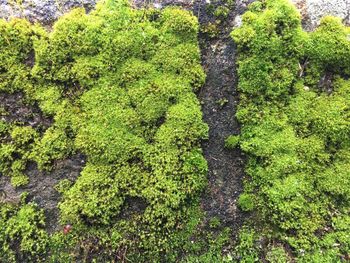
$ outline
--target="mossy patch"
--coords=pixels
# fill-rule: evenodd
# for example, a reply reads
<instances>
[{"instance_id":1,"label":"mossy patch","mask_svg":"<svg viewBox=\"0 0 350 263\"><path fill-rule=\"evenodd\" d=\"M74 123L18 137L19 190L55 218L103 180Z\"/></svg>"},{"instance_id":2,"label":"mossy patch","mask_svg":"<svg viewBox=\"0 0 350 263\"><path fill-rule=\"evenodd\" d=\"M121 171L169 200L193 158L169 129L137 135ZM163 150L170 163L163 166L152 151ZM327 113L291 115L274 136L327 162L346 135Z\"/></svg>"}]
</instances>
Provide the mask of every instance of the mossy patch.
<instances>
[{"instance_id":1,"label":"mossy patch","mask_svg":"<svg viewBox=\"0 0 350 263\"><path fill-rule=\"evenodd\" d=\"M83 9L77 9L65 15L56 22L51 32L22 20L0 21L1 60L0 65L3 81L0 90L7 93L24 92L27 103L38 104L44 115L53 119L53 123L48 129L37 131L31 127L16 123L1 123L0 165L2 176L11 176L12 183L17 186L27 183L30 179L24 175L27 161L34 161L41 170L50 170L56 161L81 151L87 158L87 163L76 182L71 185L64 182L57 187L63 195L59 205L61 225L69 225L73 228L68 234L56 233L46 237L43 231L27 229L31 232L37 231L41 238L36 241L43 246L35 250L23 243L16 249L1 239L1 244L9 253L1 255L3 260L12 259L27 250L36 257L61 262L92 259L107 262L124 256L136 262L168 260L173 261L179 256L181 244L175 241L192 216L191 212L198 204L197 200L206 183L207 164L202 154L200 142L208 137L208 127L202 120L200 105L194 92L200 88L206 77L200 65L200 55L197 41L198 21L190 12L174 8L167 8L163 10L134 10L124 1L107 1L99 3L95 11L87 15ZM13 234L27 236L25 230L15 228ZM23 204L19 211L32 209L31 205ZM27 224L25 220L14 215L19 224ZM12 219L3 217L4 225ZM35 224L44 220L39 210L40 219Z\"/></svg>"},{"instance_id":2,"label":"mossy patch","mask_svg":"<svg viewBox=\"0 0 350 263\"><path fill-rule=\"evenodd\" d=\"M293 5L284 0L255 1L243 17L243 26L233 31L232 36L238 47L239 52L238 67L241 100L237 116L242 125L242 131L240 137L240 147L249 156L246 168L249 179L246 183L246 193L242 194L239 201L243 210L250 210L252 197L255 204L254 224L257 229L255 239L263 239L272 246L277 242L284 244L299 262L337 262L349 256L350 229L344 226L349 218L350 179L349 174L350 135L349 95L350 43L348 38L349 28L344 26L338 18L325 17L315 32L307 33L302 30L299 14ZM284 253L280 247L272 249L266 256L268 261ZM325 257L325 261L319 261L321 253ZM335 227L335 221L344 227ZM252 256L241 254L248 260Z\"/></svg>"}]
</instances>

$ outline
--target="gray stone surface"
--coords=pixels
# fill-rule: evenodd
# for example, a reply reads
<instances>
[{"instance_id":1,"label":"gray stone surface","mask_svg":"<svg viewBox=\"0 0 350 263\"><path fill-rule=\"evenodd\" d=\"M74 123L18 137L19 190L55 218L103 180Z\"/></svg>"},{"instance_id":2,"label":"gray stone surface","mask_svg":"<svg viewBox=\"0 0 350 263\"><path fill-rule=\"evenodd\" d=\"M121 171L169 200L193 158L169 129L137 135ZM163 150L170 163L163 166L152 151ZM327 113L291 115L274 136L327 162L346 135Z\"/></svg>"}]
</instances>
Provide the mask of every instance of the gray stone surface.
<instances>
[{"instance_id":1,"label":"gray stone surface","mask_svg":"<svg viewBox=\"0 0 350 263\"><path fill-rule=\"evenodd\" d=\"M49 24L58 19L58 17L75 7L81 6L89 10L95 6L96 0L0 0L0 18L24 17L34 22L36 21L40 22L44 24Z\"/></svg>"},{"instance_id":2,"label":"gray stone surface","mask_svg":"<svg viewBox=\"0 0 350 263\"><path fill-rule=\"evenodd\" d=\"M303 22L303 26L306 30L311 31L315 29L319 24L322 17L329 15L333 16L340 17L346 25L350 25L350 0L290 0L298 9L302 16ZM240 27L242 23L241 15L237 15L233 23L233 27ZM245 7L249 1L245 0L238 0L235 2Z\"/></svg>"},{"instance_id":3,"label":"gray stone surface","mask_svg":"<svg viewBox=\"0 0 350 263\"><path fill-rule=\"evenodd\" d=\"M323 16L330 15L339 17L343 20L345 24L350 24L350 0L291 0L298 8L302 14L304 27L308 30L312 30L319 25L320 20Z\"/></svg>"},{"instance_id":4,"label":"gray stone surface","mask_svg":"<svg viewBox=\"0 0 350 263\"><path fill-rule=\"evenodd\" d=\"M32 21L37 21L45 24L49 24L58 19L59 16L73 8L78 6L82 6L89 10L93 8L97 0L0 0L0 18L24 17ZM304 27L308 30L312 30L318 25L321 18L326 15L330 15L337 16L343 19L345 23L350 24L350 0L290 0L298 7L303 17ZM145 6L145 3L156 8L161 8L170 5L178 5L191 10L196 3L202 0L151 0L147 1L143 0L130 0L135 7ZM251 2L251 0L237 0L235 5L245 5ZM240 22L239 17L236 22L235 26L239 26ZM207 4L211 2L211 0L206 0Z\"/></svg>"}]
</instances>

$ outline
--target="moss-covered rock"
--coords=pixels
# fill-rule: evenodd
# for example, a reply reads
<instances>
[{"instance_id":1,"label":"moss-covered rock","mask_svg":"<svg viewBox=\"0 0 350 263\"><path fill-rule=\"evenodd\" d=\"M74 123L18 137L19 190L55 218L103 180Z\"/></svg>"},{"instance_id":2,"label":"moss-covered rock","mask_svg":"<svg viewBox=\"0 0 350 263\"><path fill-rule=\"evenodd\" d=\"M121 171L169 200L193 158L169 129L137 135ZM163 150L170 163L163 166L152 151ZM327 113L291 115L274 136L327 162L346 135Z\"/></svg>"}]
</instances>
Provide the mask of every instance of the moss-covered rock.
<instances>
[{"instance_id":1,"label":"moss-covered rock","mask_svg":"<svg viewBox=\"0 0 350 263\"><path fill-rule=\"evenodd\" d=\"M106 262L115 258L118 251L128 247L128 259L145 262L177 259L180 244L172 241L185 227L198 198L206 183L207 165L200 148L201 140L207 138L208 128L203 122L199 103L194 92L204 83L205 75L200 65L200 55L197 41L198 21L190 12L174 8L167 8L163 10L133 10L126 1L106 1L100 3L94 11L87 15L83 9L77 9L65 15L54 24L52 33L23 20L1 21L0 25L2 46L2 73L7 80L1 84L1 90L11 93L19 91L24 93L29 103L37 103L44 114L53 119L53 125L45 130L36 131L29 127L15 124L13 129L2 128L3 140L0 148L1 172L5 175L11 175L13 184L20 185L29 181L23 174L27 161L35 161L40 169L49 170L56 160L63 159L75 152L84 152L88 162L74 184L61 183L58 187L63 197L59 206L62 226L68 224L73 228L65 237L57 233L50 236L47 247L37 255L53 260L78 260L77 248L93 259ZM96 244L97 253L91 251L90 243ZM29 55L32 59L31 63L25 62ZM71 244L68 248L63 244Z\"/></svg>"},{"instance_id":2,"label":"moss-covered rock","mask_svg":"<svg viewBox=\"0 0 350 263\"><path fill-rule=\"evenodd\" d=\"M291 248L293 256L302 262L337 262L348 256L349 244L343 237L350 235L348 229L336 228L332 222L338 219L343 222L349 215L349 156L350 150L349 79L349 28L344 26L338 18L325 17L315 32L307 33L302 30L300 16L293 5L285 0L254 1L247 13L243 15L243 26L233 31L232 36L238 47L239 52L238 67L241 100L237 116L242 125L242 131L240 137L240 148L249 155L246 171L249 177L246 183L246 190L239 201L243 210L250 210L255 207L254 224L257 228L255 239L265 240L272 246L277 242ZM265 257L269 260L284 251L273 249ZM248 263L251 257L242 252ZM325 259L320 260L321 253L325 255Z\"/></svg>"}]
</instances>

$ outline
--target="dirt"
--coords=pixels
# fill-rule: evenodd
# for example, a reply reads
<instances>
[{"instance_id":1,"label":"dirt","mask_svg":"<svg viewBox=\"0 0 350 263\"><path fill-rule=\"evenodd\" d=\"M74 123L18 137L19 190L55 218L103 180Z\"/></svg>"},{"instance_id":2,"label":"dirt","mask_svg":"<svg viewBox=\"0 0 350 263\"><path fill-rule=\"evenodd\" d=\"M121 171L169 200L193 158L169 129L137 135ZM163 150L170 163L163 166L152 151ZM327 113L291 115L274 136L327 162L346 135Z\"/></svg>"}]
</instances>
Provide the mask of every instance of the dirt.
<instances>
[{"instance_id":1,"label":"dirt","mask_svg":"<svg viewBox=\"0 0 350 263\"><path fill-rule=\"evenodd\" d=\"M0 178L0 189L4 190L6 194L7 202L12 200L17 201L21 193L25 192L29 193L27 201L36 203L40 208L44 209L46 218L46 230L51 233L62 228L58 222L59 216L59 211L57 207L60 200L61 196L55 189L55 187L62 179L67 179L73 182L79 175L85 162L84 156L78 154L66 159L62 160L56 162L52 171L48 172L39 171L34 163L30 163L27 168L25 174L29 176L30 180L29 184L23 187L17 188L16 189L11 186L9 178L2 176Z\"/></svg>"},{"instance_id":2,"label":"dirt","mask_svg":"<svg viewBox=\"0 0 350 263\"><path fill-rule=\"evenodd\" d=\"M43 130L47 129L52 123L52 119L44 117L40 110L37 106L33 105L32 106L25 102L25 98L23 94L18 92L11 94L0 92L0 108L6 112L0 115L0 119L7 122L12 123L20 124L24 126L31 126L36 129Z\"/></svg>"},{"instance_id":3,"label":"dirt","mask_svg":"<svg viewBox=\"0 0 350 263\"><path fill-rule=\"evenodd\" d=\"M57 206L60 200L60 195L54 188L61 180L66 179L73 181L78 177L85 163L85 157L79 153L64 160L55 161L52 171L39 171L35 163L29 163L26 168L25 174L29 177L29 184L23 187L15 188L10 184L10 178L0 174L1 202L19 203L21 193L26 192L30 193L26 199L30 202L34 202L45 211L47 231L52 232L62 229L58 221L59 213ZM44 116L40 110L36 105L30 105L25 103L23 93L18 93L10 94L4 93L0 93L0 107L6 111L6 114L0 118L9 123L15 123L18 125L31 126L42 132L48 128L52 124L52 120Z\"/></svg>"},{"instance_id":4,"label":"dirt","mask_svg":"<svg viewBox=\"0 0 350 263\"><path fill-rule=\"evenodd\" d=\"M239 101L239 96L237 90L237 78L235 61L236 55L235 45L230 37L230 33L235 24L236 18L244 12L249 1L236 1L235 7L231 9L227 18L223 20L219 27L220 34L215 37L211 38L206 34L200 33L199 38L202 57L202 65L206 72L207 76L206 82L197 96L201 100L204 121L209 125L209 140L203 143L202 147L209 167L208 179L209 183L207 190L202 198L201 205L207 215L208 220L213 217L219 218L223 226L232 228L233 237L235 237L246 216L238 207L237 200L243 189L243 181L245 161L244 157L239 149L231 150L225 149L224 144L227 137L231 135L235 135L240 133L240 126L235 117L236 108ZM213 23L217 19L212 14L208 13L205 7L205 2L200 2L194 7L194 12L198 17L202 27L211 21ZM221 5L220 1L216 5Z\"/></svg>"}]
</instances>

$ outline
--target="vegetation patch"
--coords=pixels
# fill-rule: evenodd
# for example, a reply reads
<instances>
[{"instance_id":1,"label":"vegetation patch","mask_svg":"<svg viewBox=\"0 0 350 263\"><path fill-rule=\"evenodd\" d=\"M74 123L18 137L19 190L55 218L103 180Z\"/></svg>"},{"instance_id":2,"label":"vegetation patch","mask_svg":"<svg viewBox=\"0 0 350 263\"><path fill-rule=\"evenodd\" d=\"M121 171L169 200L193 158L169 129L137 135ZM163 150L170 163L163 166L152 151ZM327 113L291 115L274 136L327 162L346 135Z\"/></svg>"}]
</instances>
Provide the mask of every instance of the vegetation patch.
<instances>
[{"instance_id":1,"label":"vegetation patch","mask_svg":"<svg viewBox=\"0 0 350 263\"><path fill-rule=\"evenodd\" d=\"M207 1L205 7L205 13L207 14L206 19L207 17L208 21L206 21L201 25L200 32L210 39L218 38L226 21L228 21L229 16L231 11L235 8L235 0L214 0L212 1Z\"/></svg>"},{"instance_id":2,"label":"vegetation patch","mask_svg":"<svg viewBox=\"0 0 350 263\"><path fill-rule=\"evenodd\" d=\"M19 19L8 21L0 20L0 97L24 98L25 106L39 107L45 123L27 118L15 119L12 109L0 103L0 176L9 180L13 187L20 189L33 180L27 168L35 166L49 175L59 161L80 153L86 157L86 163L76 181L62 180L54 187L62 195L59 204L61 231L48 233L44 209L36 204L30 193L24 192L20 198L7 198L6 193L0 189L0 262L292 262L336 262L349 260L350 242L350 82L350 30L337 18L325 17L316 32L307 33L301 28L300 15L288 0L260 0L253 3L243 17L243 25L231 33L237 45L240 103L236 116L241 124L241 134L229 136L222 146L231 149L241 148L247 155L245 190L236 201L239 209L251 215L251 222L240 230L237 244L233 249L232 230L217 216L205 222L198 198L206 186L207 162L203 157L200 142L208 137L208 127L202 120L200 104L195 94L205 81L205 75L200 64L200 54L197 41L198 21L190 12L175 8L134 10L123 0L106 0L99 3L94 11L88 14L82 9L75 9L57 21L50 32L38 25ZM234 1L225 1L207 5L207 11L214 17L200 30L210 38L221 37L219 27L231 13ZM217 99L215 104L219 109L226 106L228 99Z\"/></svg>"},{"instance_id":3,"label":"vegetation patch","mask_svg":"<svg viewBox=\"0 0 350 263\"><path fill-rule=\"evenodd\" d=\"M253 262L262 257L271 262L288 262L291 256L301 262L336 262L349 259L350 243L349 213L350 209L350 173L350 132L350 53L349 28L344 26L339 19L332 17L325 17L315 32L307 33L302 30L300 16L293 5L285 0L255 1L243 17L243 26L233 31L232 36L237 44L239 52L238 64L240 101L237 117L242 125L242 130L238 143L232 137L227 140L228 145L238 145L249 156L246 172L248 176L244 193L239 200L242 209L247 210L255 208L253 218L255 231L242 231L241 242L238 250L243 262ZM245 247L251 252L247 254Z\"/></svg>"},{"instance_id":4,"label":"vegetation patch","mask_svg":"<svg viewBox=\"0 0 350 263\"><path fill-rule=\"evenodd\" d=\"M180 256L181 248L196 228L194 211L198 205L197 200L206 183L207 163L203 157L200 142L207 137L209 127L203 122L199 103L195 94L206 78L200 64L200 56L197 41L198 21L190 12L172 8L161 10L134 10L124 1L105 1L99 4L94 11L87 15L83 9L77 9L65 15L54 24L52 32L48 32L38 25L33 25L24 20L0 21L1 38L0 69L1 78L0 91L7 93L23 92L27 104L38 105L45 116L52 118L53 124L45 129L38 129L24 123L0 121L0 176L10 176L13 185L19 187L31 180L25 174L27 162L35 162L40 170L51 170L56 160L63 159L77 152L83 153L87 159L87 163L76 182L63 181L55 188L62 193L62 200L59 205L61 225L65 227L63 232L50 234L44 232L45 221L43 212L33 204L24 202L16 205L1 204L0 232L1 262L21 262L25 259L49 262L69 262L97 260L103 262L126 260L136 262L173 261Z\"/></svg>"}]
</instances>

